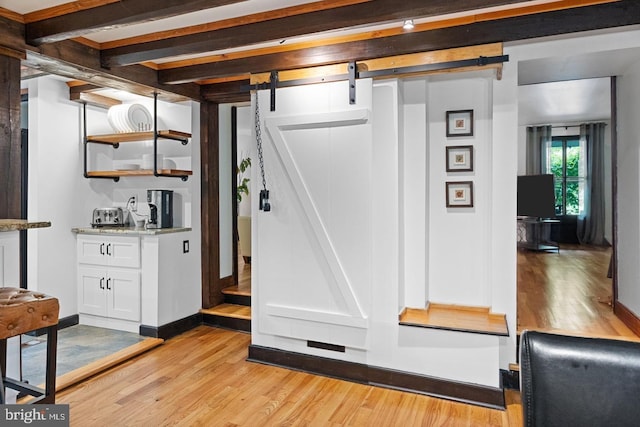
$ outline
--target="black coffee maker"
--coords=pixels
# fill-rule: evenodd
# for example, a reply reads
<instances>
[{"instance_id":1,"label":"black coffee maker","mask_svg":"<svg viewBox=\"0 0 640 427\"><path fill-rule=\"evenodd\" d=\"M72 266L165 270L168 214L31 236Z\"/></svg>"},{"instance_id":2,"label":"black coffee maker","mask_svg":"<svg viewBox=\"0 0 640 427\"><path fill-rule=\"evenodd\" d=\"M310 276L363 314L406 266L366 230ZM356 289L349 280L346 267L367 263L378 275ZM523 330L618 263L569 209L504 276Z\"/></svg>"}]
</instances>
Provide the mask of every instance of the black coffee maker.
<instances>
[{"instance_id":1,"label":"black coffee maker","mask_svg":"<svg viewBox=\"0 0 640 427\"><path fill-rule=\"evenodd\" d=\"M173 190L147 190L147 200L150 210L149 220L147 224L147 228L169 228L173 227Z\"/></svg>"}]
</instances>

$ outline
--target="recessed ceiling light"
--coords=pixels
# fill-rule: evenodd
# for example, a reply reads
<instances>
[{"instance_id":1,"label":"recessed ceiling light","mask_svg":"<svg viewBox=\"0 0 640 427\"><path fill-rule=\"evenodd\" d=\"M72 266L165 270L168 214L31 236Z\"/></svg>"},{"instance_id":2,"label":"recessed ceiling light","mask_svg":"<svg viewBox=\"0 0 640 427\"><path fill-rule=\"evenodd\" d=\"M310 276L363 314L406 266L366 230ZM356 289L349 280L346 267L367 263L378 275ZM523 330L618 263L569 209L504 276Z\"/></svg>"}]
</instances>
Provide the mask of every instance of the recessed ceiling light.
<instances>
[{"instance_id":1,"label":"recessed ceiling light","mask_svg":"<svg viewBox=\"0 0 640 427\"><path fill-rule=\"evenodd\" d=\"M414 23L412 19L408 19L410 20L405 20L403 25L403 29L406 30L410 30L414 29Z\"/></svg>"}]
</instances>

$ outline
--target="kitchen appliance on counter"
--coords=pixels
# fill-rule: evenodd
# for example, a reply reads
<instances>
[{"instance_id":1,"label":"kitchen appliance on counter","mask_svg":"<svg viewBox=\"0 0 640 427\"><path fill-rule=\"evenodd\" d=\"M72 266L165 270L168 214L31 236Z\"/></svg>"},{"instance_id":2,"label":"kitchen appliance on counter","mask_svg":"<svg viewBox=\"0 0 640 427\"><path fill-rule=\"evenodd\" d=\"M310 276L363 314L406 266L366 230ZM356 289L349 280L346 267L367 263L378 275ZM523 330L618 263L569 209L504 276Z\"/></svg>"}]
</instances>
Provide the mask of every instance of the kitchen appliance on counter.
<instances>
[{"instance_id":1,"label":"kitchen appliance on counter","mask_svg":"<svg viewBox=\"0 0 640 427\"><path fill-rule=\"evenodd\" d=\"M92 227L117 227L124 226L124 217L123 210L120 208L111 207L113 208L97 208L93 210L92 221L91 223Z\"/></svg>"},{"instance_id":2,"label":"kitchen appliance on counter","mask_svg":"<svg viewBox=\"0 0 640 427\"><path fill-rule=\"evenodd\" d=\"M173 227L173 190L162 190L156 189L154 190L147 190L147 201L149 205L150 211L149 219L146 226L148 228L169 228Z\"/></svg>"}]
</instances>

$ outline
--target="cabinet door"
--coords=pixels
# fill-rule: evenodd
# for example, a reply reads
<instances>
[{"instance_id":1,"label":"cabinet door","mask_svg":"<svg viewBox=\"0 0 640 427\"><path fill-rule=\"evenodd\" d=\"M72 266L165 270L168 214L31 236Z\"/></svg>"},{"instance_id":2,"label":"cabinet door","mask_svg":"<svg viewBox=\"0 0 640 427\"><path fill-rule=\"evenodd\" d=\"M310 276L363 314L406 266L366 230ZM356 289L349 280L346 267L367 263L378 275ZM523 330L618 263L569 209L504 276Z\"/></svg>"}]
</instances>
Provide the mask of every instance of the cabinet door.
<instances>
[{"instance_id":1,"label":"cabinet door","mask_svg":"<svg viewBox=\"0 0 640 427\"><path fill-rule=\"evenodd\" d=\"M115 269L108 270L107 295L107 316L127 320L136 321L140 321L140 293L141 285L139 272L135 270Z\"/></svg>"},{"instance_id":2,"label":"cabinet door","mask_svg":"<svg viewBox=\"0 0 640 427\"><path fill-rule=\"evenodd\" d=\"M84 264L107 265L108 260L106 254L107 244L102 236L77 236L77 248L78 262Z\"/></svg>"},{"instance_id":3,"label":"cabinet door","mask_svg":"<svg viewBox=\"0 0 640 427\"><path fill-rule=\"evenodd\" d=\"M106 250L109 266L140 268L140 241L138 237L110 236L105 240L106 244Z\"/></svg>"},{"instance_id":4,"label":"cabinet door","mask_svg":"<svg viewBox=\"0 0 640 427\"><path fill-rule=\"evenodd\" d=\"M107 273L106 269L97 267L82 266L78 268L78 311L81 313L103 316L107 316L106 295L106 287Z\"/></svg>"}]
</instances>

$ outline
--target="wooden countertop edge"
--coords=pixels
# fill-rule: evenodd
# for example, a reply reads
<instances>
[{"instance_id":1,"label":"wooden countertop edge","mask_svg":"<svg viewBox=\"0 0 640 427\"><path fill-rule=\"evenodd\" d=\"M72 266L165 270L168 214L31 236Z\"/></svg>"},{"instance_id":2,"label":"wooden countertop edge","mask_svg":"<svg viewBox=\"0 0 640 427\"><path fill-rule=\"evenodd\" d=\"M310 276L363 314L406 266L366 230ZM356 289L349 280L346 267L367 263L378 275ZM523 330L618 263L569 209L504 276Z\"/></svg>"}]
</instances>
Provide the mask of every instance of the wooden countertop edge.
<instances>
[{"instance_id":1,"label":"wooden countertop edge","mask_svg":"<svg viewBox=\"0 0 640 427\"><path fill-rule=\"evenodd\" d=\"M29 229L42 228L46 228L51 226L51 222L47 221L31 221L23 219L0 219L0 232L17 231Z\"/></svg>"}]
</instances>

